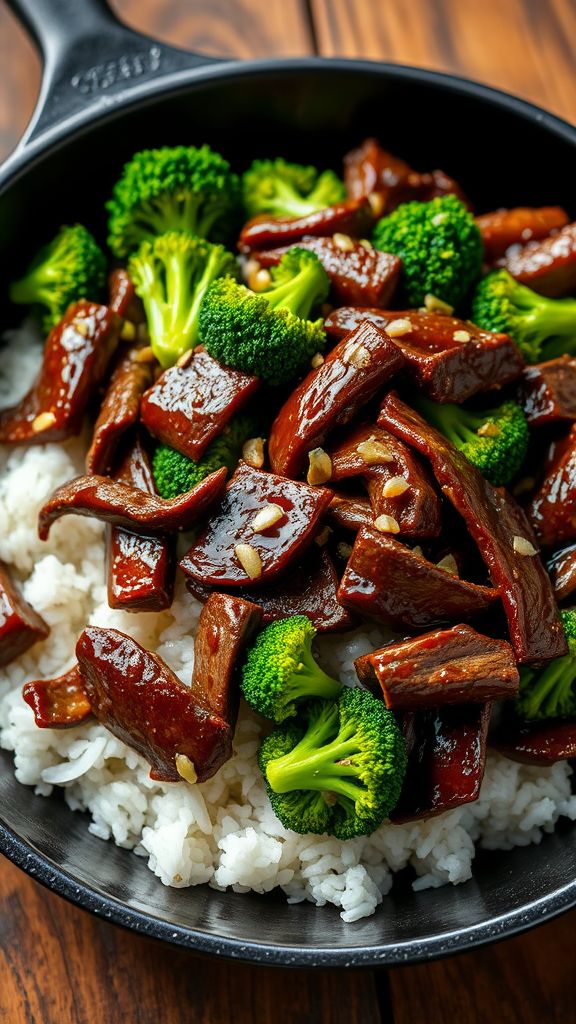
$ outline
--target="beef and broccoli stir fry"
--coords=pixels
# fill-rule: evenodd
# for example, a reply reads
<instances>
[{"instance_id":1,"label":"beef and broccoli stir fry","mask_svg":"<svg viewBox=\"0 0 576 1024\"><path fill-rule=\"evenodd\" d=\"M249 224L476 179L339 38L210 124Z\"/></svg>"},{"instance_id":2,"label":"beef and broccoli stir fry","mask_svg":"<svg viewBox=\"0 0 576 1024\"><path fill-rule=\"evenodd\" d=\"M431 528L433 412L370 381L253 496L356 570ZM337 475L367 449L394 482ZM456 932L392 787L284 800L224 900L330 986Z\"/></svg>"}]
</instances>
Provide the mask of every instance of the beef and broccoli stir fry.
<instances>
[{"instance_id":1,"label":"beef and broccoli stir fry","mask_svg":"<svg viewBox=\"0 0 576 1024\"><path fill-rule=\"evenodd\" d=\"M109 606L134 612L170 609L177 572L203 608L194 642L194 673L187 686L157 654L117 630L89 624L78 637L75 666L59 678L27 681L23 693L39 728L68 728L94 718L147 760L153 780L193 783L211 778L230 757L240 696L269 724L258 755L273 811L287 829L346 838L370 834L383 822L426 817L478 798L488 744L512 759L541 766L576 756L576 492L576 226L559 207L505 209L477 214L459 185L442 171L418 172L370 138L344 157L343 174L275 159L257 159L239 176L209 145L141 151L125 165L108 201L107 255L84 225L64 226L11 285L10 300L33 310L47 335L37 379L19 404L0 412L0 444L29 446L63 441L91 425L85 473L58 488L40 510L38 530L43 541L63 515L89 516L104 522ZM390 643L356 659L357 687L345 686L322 668L314 638L325 633L343 633L373 621L390 630ZM1 570L0 660L4 665L47 635L48 627Z\"/></svg>"}]
</instances>

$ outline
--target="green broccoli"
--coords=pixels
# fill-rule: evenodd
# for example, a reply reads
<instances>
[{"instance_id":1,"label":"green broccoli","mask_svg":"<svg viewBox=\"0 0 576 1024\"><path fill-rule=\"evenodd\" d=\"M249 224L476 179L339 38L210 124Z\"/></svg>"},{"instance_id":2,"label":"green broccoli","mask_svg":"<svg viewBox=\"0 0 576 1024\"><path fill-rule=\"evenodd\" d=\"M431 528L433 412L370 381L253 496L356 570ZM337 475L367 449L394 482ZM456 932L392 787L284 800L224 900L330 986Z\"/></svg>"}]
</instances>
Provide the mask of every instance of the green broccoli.
<instances>
[{"instance_id":1,"label":"green broccoli","mask_svg":"<svg viewBox=\"0 0 576 1024\"><path fill-rule=\"evenodd\" d=\"M40 306L47 310L42 319L43 327L47 333L58 323L71 303L83 298L99 301L106 279L106 259L91 233L83 225L63 226L56 237L39 251L21 279L10 286L10 298L14 303Z\"/></svg>"},{"instance_id":2,"label":"green broccoli","mask_svg":"<svg viewBox=\"0 0 576 1024\"><path fill-rule=\"evenodd\" d=\"M516 705L516 713L527 719L540 719L576 716L576 609L561 611L561 618L568 643L569 653L547 663L543 668L523 667L520 671L520 690Z\"/></svg>"},{"instance_id":3,"label":"green broccoli","mask_svg":"<svg viewBox=\"0 0 576 1024\"><path fill-rule=\"evenodd\" d=\"M481 235L472 215L460 199L450 193L427 202L412 201L400 205L376 224L372 240L377 249L395 254L402 259L402 284L408 304L417 307L424 303L428 294L454 307L459 307L481 272L483 249Z\"/></svg>"},{"instance_id":4,"label":"green broccoli","mask_svg":"<svg viewBox=\"0 0 576 1024\"><path fill-rule=\"evenodd\" d=\"M279 723L297 714L299 701L316 697L329 698L336 697L342 688L341 683L327 675L317 664L312 653L311 646L317 630L305 615L294 615L271 623L258 636L249 651L242 672L241 690L246 700L258 713Z\"/></svg>"},{"instance_id":5,"label":"green broccoli","mask_svg":"<svg viewBox=\"0 0 576 1024\"><path fill-rule=\"evenodd\" d=\"M125 258L144 241L169 231L180 230L221 242L233 231L240 207L240 182L238 176L231 171L229 163L206 144L199 148L184 146L138 151L124 167L121 177L114 186L112 199L106 204L109 215L109 246L116 257Z\"/></svg>"},{"instance_id":6,"label":"green broccoli","mask_svg":"<svg viewBox=\"0 0 576 1024\"><path fill-rule=\"evenodd\" d=\"M344 200L346 193L343 183L333 171L327 170L319 174L316 168L288 162L281 158L273 160L255 160L243 176L242 180L244 204L247 214L251 217L261 214L270 214L277 217L301 217L338 203Z\"/></svg>"},{"instance_id":7,"label":"green broccoli","mask_svg":"<svg viewBox=\"0 0 576 1024\"><path fill-rule=\"evenodd\" d=\"M452 403L438 403L419 395L412 403L428 422L446 436L484 476L494 486L506 485L518 472L526 456L529 439L529 430L524 412L515 401L507 401L493 409L472 410Z\"/></svg>"},{"instance_id":8,"label":"green broccoli","mask_svg":"<svg viewBox=\"0 0 576 1024\"><path fill-rule=\"evenodd\" d=\"M255 422L251 417L239 415L230 421L223 433L214 439L197 462L188 456L164 444L159 444L154 451L152 459L152 472L157 492L163 498L173 498L190 490L208 475L224 466L230 474L234 471L241 456L243 444L247 439L255 434Z\"/></svg>"},{"instance_id":9,"label":"green broccoli","mask_svg":"<svg viewBox=\"0 0 576 1024\"><path fill-rule=\"evenodd\" d=\"M576 298L552 299L540 295L515 280L505 269L490 272L478 283L472 302L472 320L481 328L499 333L506 333L510 335L527 362L533 363L565 353L576 354Z\"/></svg>"},{"instance_id":10,"label":"green broccoli","mask_svg":"<svg viewBox=\"0 0 576 1024\"><path fill-rule=\"evenodd\" d=\"M337 700L314 700L303 705L302 719L279 726L261 743L259 761L273 809L284 826L296 832L330 833L342 839L369 834L379 826L398 801L405 772L407 759L404 741L393 714L369 691L358 688L343 687Z\"/></svg>"},{"instance_id":11,"label":"green broccoli","mask_svg":"<svg viewBox=\"0 0 576 1024\"><path fill-rule=\"evenodd\" d=\"M318 258L313 252L294 247L283 256L277 267L271 268L271 288L257 294L228 277L215 282L207 292L200 311L200 338L209 353L221 363L258 376L271 385L287 383L307 368L313 355L323 348L325 337L322 319L308 320L312 308L325 300L329 289L329 279Z\"/></svg>"},{"instance_id":12,"label":"green broccoli","mask_svg":"<svg viewBox=\"0 0 576 1024\"><path fill-rule=\"evenodd\" d=\"M222 275L238 273L235 257L222 246L213 244L187 233L174 231L161 235L151 241L144 241L128 263L128 270L136 291L143 303L150 335L150 341L154 354L164 368L174 364L183 353L197 345L200 308L205 292L214 280Z\"/></svg>"}]
</instances>

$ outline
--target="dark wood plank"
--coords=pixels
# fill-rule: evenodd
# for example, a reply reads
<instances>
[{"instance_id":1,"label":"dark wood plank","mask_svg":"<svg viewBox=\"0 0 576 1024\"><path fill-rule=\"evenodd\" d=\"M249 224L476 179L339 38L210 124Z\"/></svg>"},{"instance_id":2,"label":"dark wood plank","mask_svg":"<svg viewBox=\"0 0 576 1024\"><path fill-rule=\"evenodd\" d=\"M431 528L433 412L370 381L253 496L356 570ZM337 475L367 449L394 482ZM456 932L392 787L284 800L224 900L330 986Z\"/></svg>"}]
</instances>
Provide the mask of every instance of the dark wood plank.
<instances>
[{"instance_id":1,"label":"dark wood plank","mask_svg":"<svg viewBox=\"0 0 576 1024\"><path fill-rule=\"evenodd\" d=\"M412 1024L432 1020L435 1024L478 1024L479 1020L498 1024L553 1024L575 1020L576 979L574 973L574 936L576 928L576 911L517 938L468 954L429 964L390 971L391 993L395 1024Z\"/></svg>"},{"instance_id":2,"label":"dark wood plank","mask_svg":"<svg viewBox=\"0 0 576 1024\"><path fill-rule=\"evenodd\" d=\"M41 888L4 860L0 869L0 1021L13 1024L114 1024L118 1021L161 1024L180 1024L187 1020L199 1024L312 1024L381 1024L378 1008L374 977L370 973L355 971L283 971L204 960L131 934L89 916Z\"/></svg>"},{"instance_id":3,"label":"dark wood plank","mask_svg":"<svg viewBox=\"0 0 576 1024\"><path fill-rule=\"evenodd\" d=\"M325 55L362 56L436 68L479 79L532 100L571 120L576 119L576 76L575 72L576 6L572 0L499 0L409 0L386 0L377 4L372 0L311 0L320 52Z\"/></svg>"},{"instance_id":4,"label":"dark wood plank","mask_svg":"<svg viewBox=\"0 0 576 1024\"><path fill-rule=\"evenodd\" d=\"M25 127L33 110L40 82L40 62L34 47L5 4L0 4L0 161L2 161L15 146Z\"/></svg>"}]
</instances>

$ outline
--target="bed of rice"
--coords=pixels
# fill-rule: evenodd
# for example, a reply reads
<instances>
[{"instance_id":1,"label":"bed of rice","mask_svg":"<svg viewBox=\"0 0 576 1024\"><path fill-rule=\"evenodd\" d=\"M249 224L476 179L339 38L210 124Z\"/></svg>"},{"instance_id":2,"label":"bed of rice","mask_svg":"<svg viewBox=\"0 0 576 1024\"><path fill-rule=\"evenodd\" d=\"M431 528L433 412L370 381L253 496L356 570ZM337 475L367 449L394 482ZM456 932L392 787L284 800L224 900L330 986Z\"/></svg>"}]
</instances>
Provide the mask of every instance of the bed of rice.
<instances>
[{"instance_id":1,"label":"bed of rice","mask_svg":"<svg viewBox=\"0 0 576 1024\"><path fill-rule=\"evenodd\" d=\"M88 811L90 832L143 856L163 884L178 887L207 883L219 889L266 892L279 885L291 903L304 900L337 906L346 922L372 914L392 885L393 873L412 864L416 890L469 879L476 845L505 849L540 841L563 814L576 821L576 797L571 792L570 766L562 762L549 769L521 766L490 752L479 801L424 822L382 827L370 837L343 842L328 837L300 836L283 829L271 810L255 759L262 724L245 706L241 709L232 758L208 783L167 785L151 782L145 761L96 723L64 731L38 730L20 692L23 681L60 674L73 664L76 637L87 622L124 630L145 646L157 651L186 684L190 681L193 658L193 638L201 606L179 585L172 610L163 613L126 614L107 607L103 561L103 527L95 521L74 517L56 523L48 543L39 542L36 530L37 510L55 487L82 471L84 439L63 444L13 450L0 447L0 560L9 565L25 596L52 628L49 638L0 671L0 745L14 752L17 780L48 797L55 786L63 787L70 809ZM26 388L39 360L39 348L30 331L18 332L3 359L0 402L15 401ZM354 682L353 659L382 642L378 629L322 639L320 649L325 667L347 682Z\"/></svg>"}]
</instances>

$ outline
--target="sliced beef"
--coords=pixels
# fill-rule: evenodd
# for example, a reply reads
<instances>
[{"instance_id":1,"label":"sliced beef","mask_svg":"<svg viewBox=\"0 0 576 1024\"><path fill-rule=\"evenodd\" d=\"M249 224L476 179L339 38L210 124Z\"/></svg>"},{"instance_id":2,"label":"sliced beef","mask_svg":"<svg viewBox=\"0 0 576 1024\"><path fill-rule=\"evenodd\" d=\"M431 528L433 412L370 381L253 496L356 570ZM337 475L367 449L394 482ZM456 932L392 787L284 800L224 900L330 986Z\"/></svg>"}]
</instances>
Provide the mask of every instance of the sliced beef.
<instances>
[{"instance_id":1,"label":"sliced beef","mask_svg":"<svg viewBox=\"0 0 576 1024\"><path fill-rule=\"evenodd\" d=\"M576 222L567 225L555 234L543 240L530 242L524 245L511 247L499 263L517 280L543 295L550 297L559 297L568 295L576 289Z\"/></svg>"},{"instance_id":2,"label":"sliced beef","mask_svg":"<svg viewBox=\"0 0 576 1024\"><path fill-rule=\"evenodd\" d=\"M334 493L328 510L328 515L331 521L336 525L356 533L362 526L373 527L374 523L374 513L370 501L366 498L344 494Z\"/></svg>"},{"instance_id":3,"label":"sliced beef","mask_svg":"<svg viewBox=\"0 0 576 1024\"><path fill-rule=\"evenodd\" d=\"M125 268L116 268L108 276L109 300L109 306L121 318L137 324L145 321L145 316L140 299L136 295L134 286Z\"/></svg>"},{"instance_id":4,"label":"sliced beef","mask_svg":"<svg viewBox=\"0 0 576 1024\"><path fill-rule=\"evenodd\" d=\"M349 422L404 365L402 353L383 331L368 323L361 323L356 329L340 341L328 355L321 366L312 370L294 390L280 410L271 428L268 449L273 472L295 478L300 475L310 452L322 444L332 430Z\"/></svg>"},{"instance_id":5,"label":"sliced beef","mask_svg":"<svg viewBox=\"0 0 576 1024\"><path fill-rule=\"evenodd\" d=\"M110 607L134 612L147 611L160 611L171 606L173 597L175 573L175 542L173 537L138 534L118 526L108 525L106 532L106 557L108 602ZM113 479L133 486L148 494L156 495L148 454L138 436L130 443Z\"/></svg>"},{"instance_id":6,"label":"sliced beef","mask_svg":"<svg viewBox=\"0 0 576 1024\"><path fill-rule=\"evenodd\" d=\"M33 709L36 726L40 728L69 728L79 725L91 716L92 712L85 686L77 663L71 670L56 678L26 682L22 691L23 700Z\"/></svg>"},{"instance_id":7,"label":"sliced beef","mask_svg":"<svg viewBox=\"0 0 576 1024\"><path fill-rule=\"evenodd\" d=\"M547 569L551 579L556 599L560 602L564 601L576 591L576 542L552 554L547 562Z\"/></svg>"},{"instance_id":8,"label":"sliced beef","mask_svg":"<svg viewBox=\"0 0 576 1024\"><path fill-rule=\"evenodd\" d=\"M17 405L0 411L0 443L23 444L43 444L62 440L80 432L84 416L90 400L100 386L117 345L120 320L109 307L82 300L69 308L63 318L51 331L45 343L43 359L37 380L31 389Z\"/></svg>"},{"instance_id":9,"label":"sliced beef","mask_svg":"<svg viewBox=\"0 0 576 1024\"><path fill-rule=\"evenodd\" d=\"M487 735L492 704L464 704L404 715L403 729L408 751L408 765L400 800L391 815L391 820L397 823L433 816L466 803L475 801L478 797L485 770Z\"/></svg>"},{"instance_id":10,"label":"sliced beef","mask_svg":"<svg viewBox=\"0 0 576 1024\"><path fill-rule=\"evenodd\" d=\"M180 781L179 763L189 781L196 776L199 782L211 778L232 753L232 726L226 719L212 711L188 686L184 685L159 656L143 648L133 639L116 630L89 626L81 634L76 647L78 662L93 713L108 730L146 759L151 767L150 778L165 782Z\"/></svg>"},{"instance_id":11,"label":"sliced beef","mask_svg":"<svg viewBox=\"0 0 576 1024\"><path fill-rule=\"evenodd\" d=\"M384 401L378 422L427 458L443 493L462 517L487 567L494 585L499 591L507 618L512 646L518 663L545 661L566 654L567 647L550 579L536 550L534 535L525 514L505 490L493 488L480 473L440 432L434 429L392 392Z\"/></svg>"},{"instance_id":12,"label":"sliced beef","mask_svg":"<svg viewBox=\"0 0 576 1024\"><path fill-rule=\"evenodd\" d=\"M513 245L521 245L531 241L540 241L567 224L569 219L565 211L559 207L521 207L508 209L500 209L476 217L476 224L480 230L484 246L485 259L488 264L504 256L508 248Z\"/></svg>"},{"instance_id":13,"label":"sliced beef","mask_svg":"<svg viewBox=\"0 0 576 1024\"><path fill-rule=\"evenodd\" d=\"M576 421L576 360L567 355L525 368L519 382L520 399L530 426L542 426L561 421Z\"/></svg>"},{"instance_id":14,"label":"sliced beef","mask_svg":"<svg viewBox=\"0 0 576 1024\"><path fill-rule=\"evenodd\" d=\"M6 567L0 565L0 666L5 665L16 659L38 641L43 640L49 635L50 629L41 617L19 593L13 583Z\"/></svg>"},{"instance_id":15,"label":"sliced beef","mask_svg":"<svg viewBox=\"0 0 576 1024\"><path fill-rule=\"evenodd\" d=\"M367 320L382 330L393 324L393 341L401 350L405 358L405 372L423 392L436 401L460 403L477 393L501 387L519 377L524 365L522 357L509 336L482 330L470 322L440 314L411 310L397 311L349 307L334 310L325 321L325 328L329 336L341 338Z\"/></svg>"},{"instance_id":16,"label":"sliced beef","mask_svg":"<svg viewBox=\"0 0 576 1024\"><path fill-rule=\"evenodd\" d=\"M230 419L252 399L259 386L258 378L221 365L202 348L197 348L176 365L166 370L152 387L144 394L141 405L141 418L148 431L161 442L198 461L210 442L223 431Z\"/></svg>"},{"instance_id":17,"label":"sliced beef","mask_svg":"<svg viewBox=\"0 0 576 1024\"><path fill-rule=\"evenodd\" d=\"M400 535L411 537L435 537L441 532L441 503L428 470L407 446L381 427L368 425L354 428L344 441L330 450L332 465L331 483L350 477L360 476L365 480L370 497L374 518L384 515L392 516L398 522Z\"/></svg>"},{"instance_id":18,"label":"sliced beef","mask_svg":"<svg viewBox=\"0 0 576 1024\"><path fill-rule=\"evenodd\" d=\"M214 512L205 530L179 564L184 572L198 582L222 589L257 586L278 577L295 562L312 542L319 522L331 499L331 492L325 488L315 487L256 469L241 461L227 487L219 509ZM271 509L278 516L268 528L254 531L256 515Z\"/></svg>"},{"instance_id":19,"label":"sliced beef","mask_svg":"<svg viewBox=\"0 0 576 1024\"><path fill-rule=\"evenodd\" d=\"M576 538L576 426L573 426L565 439L554 445L553 452L544 480L528 508L528 516L536 534L544 547L557 546L562 543Z\"/></svg>"},{"instance_id":20,"label":"sliced beef","mask_svg":"<svg viewBox=\"0 0 576 1024\"><path fill-rule=\"evenodd\" d=\"M236 595L213 593L208 598L202 610L194 643L194 663L191 687L192 696L232 726L236 723L239 699L239 676L243 653L261 623L262 611L259 606Z\"/></svg>"},{"instance_id":21,"label":"sliced beef","mask_svg":"<svg viewBox=\"0 0 576 1024\"><path fill-rule=\"evenodd\" d=\"M576 720L557 719L527 723L507 721L490 736L490 745L508 758L526 764L547 767L561 760L568 760L576 758Z\"/></svg>"},{"instance_id":22,"label":"sliced beef","mask_svg":"<svg viewBox=\"0 0 576 1024\"><path fill-rule=\"evenodd\" d=\"M78 515L95 518L146 536L169 533L188 528L196 524L219 499L224 494L227 470L223 468L206 477L191 490L172 499L162 499L129 484L113 481L109 478L101 476L88 476L78 477L58 488L40 510L38 532L41 540L47 540L53 522L66 515Z\"/></svg>"},{"instance_id":23,"label":"sliced beef","mask_svg":"<svg viewBox=\"0 0 576 1024\"><path fill-rule=\"evenodd\" d=\"M468 625L460 624L446 630L438 631L398 643L394 643L357 659L355 665L359 679L367 688L381 690L387 707L394 710L411 711L427 707L437 707L449 704L476 703L515 698L518 692L519 675L510 645L503 640L496 640L478 633Z\"/></svg>"},{"instance_id":24,"label":"sliced beef","mask_svg":"<svg viewBox=\"0 0 576 1024\"><path fill-rule=\"evenodd\" d=\"M451 622L471 619L487 611L499 597L497 591L465 581L430 562L386 533L381 533L363 527L358 533L338 593L338 600L344 607L396 629L425 629Z\"/></svg>"},{"instance_id":25,"label":"sliced beef","mask_svg":"<svg viewBox=\"0 0 576 1024\"><path fill-rule=\"evenodd\" d=\"M344 237L343 241L337 237L304 237L297 242L299 247L313 251L318 257L330 279L332 296L337 304L379 307L386 306L391 300L398 284L401 266L400 258L392 254L381 252L373 247ZM267 268L278 264L283 256L290 250L289 246L253 253L262 266Z\"/></svg>"},{"instance_id":26,"label":"sliced beef","mask_svg":"<svg viewBox=\"0 0 576 1024\"><path fill-rule=\"evenodd\" d=\"M436 197L451 193L456 195L469 205L458 183L441 170L423 173L416 171L402 159L384 150L375 138L368 138L357 148L347 154L344 159L344 177L347 191L351 198L358 199L365 196L377 196L380 214L390 212L403 202L413 200L428 201Z\"/></svg>"},{"instance_id":27,"label":"sliced beef","mask_svg":"<svg viewBox=\"0 0 576 1024\"><path fill-rule=\"evenodd\" d=\"M124 435L138 422L141 396L153 382L154 371L152 363L141 359L142 348L139 344L120 349L103 399L93 432L92 442L86 457L86 469L88 474L106 474L110 472L118 446Z\"/></svg>"},{"instance_id":28,"label":"sliced beef","mask_svg":"<svg viewBox=\"0 0 576 1024\"><path fill-rule=\"evenodd\" d=\"M376 218L370 202L366 197L355 200L348 200L339 204L296 218L261 215L249 221L242 229L238 243L241 251L246 252L288 245L293 246L304 236L325 237L340 233L357 238L365 238L370 232Z\"/></svg>"},{"instance_id":29,"label":"sliced beef","mask_svg":"<svg viewBox=\"0 0 576 1024\"><path fill-rule=\"evenodd\" d=\"M318 551L314 544L303 560L294 565L289 574L281 577L278 581L244 590L240 589L233 592L257 605L261 610L263 624L294 615L306 615L312 622L319 633L348 630L353 626L352 616L338 603L337 596L339 580L333 561L326 550ZM210 597L210 587L191 577L187 582L187 587L196 598L204 602Z\"/></svg>"}]
</instances>

